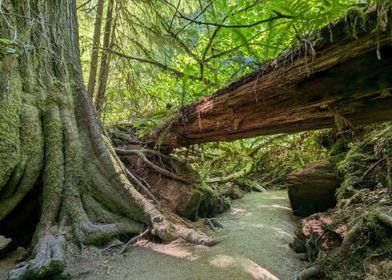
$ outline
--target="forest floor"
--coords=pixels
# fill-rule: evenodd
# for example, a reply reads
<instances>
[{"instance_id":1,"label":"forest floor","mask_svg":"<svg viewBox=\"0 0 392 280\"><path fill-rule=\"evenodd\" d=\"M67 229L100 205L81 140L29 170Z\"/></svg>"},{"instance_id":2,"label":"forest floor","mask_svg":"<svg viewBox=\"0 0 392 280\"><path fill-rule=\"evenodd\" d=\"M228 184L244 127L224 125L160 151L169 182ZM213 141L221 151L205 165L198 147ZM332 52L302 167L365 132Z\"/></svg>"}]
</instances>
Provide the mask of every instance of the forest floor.
<instances>
[{"instance_id":1,"label":"forest floor","mask_svg":"<svg viewBox=\"0 0 392 280\"><path fill-rule=\"evenodd\" d=\"M136 246L130 248L126 254L119 256L110 256L78 258L70 266L75 279L85 279L89 280L108 279L112 280L127 279L169 279L173 280L198 279L277 279L286 280L293 279L296 272L301 270L304 265L295 255L289 246L296 228L296 219L292 216L286 191L270 191L262 193L250 193L232 203L232 208L217 218L225 226L214 234L224 240L213 247L197 246L178 241L168 244L160 244L144 241L139 242Z\"/></svg>"},{"instance_id":2,"label":"forest floor","mask_svg":"<svg viewBox=\"0 0 392 280\"><path fill-rule=\"evenodd\" d=\"M212 247L198 246L180 241L176 241L168 244L160 244L141 240L137 244L130 247L127 252L119 256L101 255L99 250L94 251L89 248L85 248L85 257L76 257L68 266L73 280L93 280L158 279L185 280L208 279L258 279L269 280L276 279L287 280L294 279L296 272L301 271L305 264L298 259L293 251L289 248L289 244L293 239L297 219L292 215L287 196L287 191L270 191L261 193L254 192L247 194L241 199L233 201L232 208L216 218L225 227L211 234L223 241ZM6 279L7 270L11 269L13 265L12 260L1 260L0 265L0 279Z\"/></svg>"}]
</instances>

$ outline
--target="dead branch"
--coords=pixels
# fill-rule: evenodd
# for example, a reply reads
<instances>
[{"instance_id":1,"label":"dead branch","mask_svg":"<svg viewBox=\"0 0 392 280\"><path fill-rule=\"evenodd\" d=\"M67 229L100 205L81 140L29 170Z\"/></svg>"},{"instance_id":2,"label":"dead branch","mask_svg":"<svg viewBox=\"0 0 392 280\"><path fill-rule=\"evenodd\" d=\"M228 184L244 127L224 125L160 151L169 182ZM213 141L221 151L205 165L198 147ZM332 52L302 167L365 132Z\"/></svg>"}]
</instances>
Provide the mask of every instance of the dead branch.
<instances>
[{"instance_id":1,"label":"dead branch","mask_svg":"<svg viewBox=\"0 0 392 280\"><path fill-rule=\"evenodd\" d=\"M188 17L184 15L180 15L180 19L181 18L199 25L203 25L220 27L225 28L247 28L257 26L257 25L273 21L279 19L284 19L282 18L289 19L293 19L293 16L285 15L276 11L274 12L278 15L269 18L267 19L260 20L256 22L249 24L240 24L234 25L222 24L214 22L207 22L195 20Z\"/></svg>"},{"instance_id":2,"label":"dead branch","mask_svg":"<svg viewBox=\"0 0 392 280\"><path fill-rule=\"evenodd\" d=\"M142 159L145 164L154 170L163 175L170 178L189 184L189 180L188 180L177 175L163 168L156 165L148 159L142 151L136 150L131 150L115 149L116 153L120 155L135 155Z\"/></svg>"},{"instance_id":3,"label":"dead branch","mask_svg":"<svg viewBox=\"0 0 392 280\"><path fill-rule=\"evenodd\" d=\"M173 160L172 159L171 157L160 152L156 150L146 149L140 149L142 150L137 150L145 154L149 154L157 156L161 158L163 158L169 161ZM117 150L116 148L116 153L120 155L135 155L135 153L134 153L136 150L130 150L122 149L118 148Z\"/></svg>"},{"instance_id":4,"label":"dead branch","mask_svg":"<svg viewBox=\"0 0 392 280\"><path fill-rule=\"evenodd\" d=\"M131 60L140 61L138 62L150 64L162 69L162 70L170 72L170 73L178 78L183 78L185 75L184 73L176 69L172 68L167 65L160 62L154 60L137 57L131 56L109 48L102 48L103 50L111 53L120 57L127 58L125 59ZM201 77L199 77L192 75L187 75L190 79L200 81L206 84L207 85L212 86L216 85L214 83Z\"/></svg>"},{"instance_id":5,"label":"dead branch","mask_svg":"<svg viewBox=\"0 0 392 280\"><path fill-rule=\"evenodd\" d=\"M130 239L123 247L119 252L118 255L121 255L129 246L130 245L135 242L140 238L141 238L150 232L150 228L147 228L145 231L138 235Z\"/></svg>"},{"instance_id":6,"label":"dead branch","mask_svg":"<svg viewBox=\"0 0 392 280\"><path fill-rule=\"evenodd\" d=\"M210 219L206 218L204 220L204 224L208 226L209 226L210 229L214 231L216 231L216 229L214 225Z\"/></svg>"},{"instance_id":7,"label":"dead branch","mask_svg":"<svg viewBox=\"0 0 392 280\"><path fill-rule=\"evenodd\" d=\"M158 200L144 184L138 180L138 178L124 166L125 171L127 176L130 181L138 186L145 192L146 192L149 197L158 205L159 205L159 201Z\"/></svg>"},{"instance_id":8,"label":"dead branch","mask_svg":"<svg viewBox=\"0 0 392 280\"><path fill-rule=\"evenodd\" d=\"M379 160L369 167L363 174L360 180L360 181L364 180L369 173L379 164L384 161L385 158L383 158Z\"/></svg>"}]
</instances>

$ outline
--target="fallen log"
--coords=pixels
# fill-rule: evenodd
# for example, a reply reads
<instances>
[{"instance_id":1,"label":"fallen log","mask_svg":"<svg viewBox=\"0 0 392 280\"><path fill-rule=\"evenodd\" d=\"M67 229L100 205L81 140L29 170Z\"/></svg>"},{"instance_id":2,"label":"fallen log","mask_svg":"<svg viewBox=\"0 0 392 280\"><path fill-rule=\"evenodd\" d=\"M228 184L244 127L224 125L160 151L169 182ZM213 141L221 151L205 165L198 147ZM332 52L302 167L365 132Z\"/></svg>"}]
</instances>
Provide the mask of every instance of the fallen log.
<instances>
[{"instance_id":1,"label":"fallen log","mask_svg":"<svg viewBox=\"0 0 392 280\"><path fill-rule=\"evenodd\" d=\"M328 160L321 160L305 165L302 171L288 173L287 180L289 187L288 191L290 200L294 215L304 217L315 213L324 211L335 206L336 202L335 193L341 182L333 171Z\"/></svg>"},{"instance_id":2,"label":"fallen log","mask_svg":"<svg viewBox=\"0 0 392 280\"><path fill-rule=\"evenodd\" d=\"M254 162L252 158L248 158L248 161L245 167L242 169L234 173L227 176L218 177L206 179L206 182L209 183L224 183L235 180L239 178L241 178L247 175L251 172Z\"/></svg>"},{"instance_id":3,"label":"fallen log","mask_svg":"<svg viewBox=\"0 0 392 280\"><path fill-rule=\"evenodd\" d=\"M382 31L378 25L378 19L375 12L367 15L363 25L355 33L350 27L350 22L354 22L354 14L315 33L313 39L306 38L301 45L281 55L275 60L264 63L257 72L248 75L232 83L228 86L197 102L182 108L173 116L145 138L147 143L159 143L163 146L176 147L215 141L229 141L262 135L288 133L332 127L336 125L352 126L388 120L392 120L392 96L389 91L392 87L392 40L390 22Z\"/></svg>"}]
</instances>

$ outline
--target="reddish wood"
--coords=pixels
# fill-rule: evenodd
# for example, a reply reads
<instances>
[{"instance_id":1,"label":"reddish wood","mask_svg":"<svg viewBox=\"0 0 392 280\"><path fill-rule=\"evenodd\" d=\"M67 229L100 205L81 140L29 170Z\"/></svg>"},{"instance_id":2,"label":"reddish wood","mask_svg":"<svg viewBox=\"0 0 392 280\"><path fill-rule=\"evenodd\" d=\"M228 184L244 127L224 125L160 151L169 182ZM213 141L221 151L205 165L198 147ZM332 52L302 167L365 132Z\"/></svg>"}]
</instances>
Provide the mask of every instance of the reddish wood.
<instances>
[{"instance_id":1,"label":"reddish wood","mask_svg":"<svg viewBox=\"0 0 392 280\"><path fill-rule=\"evenodd\" d=\"M380 33L370 32L377 23L373 15L369 15L368 26L354 38L347 30L346 22L341 22L318 32L322 38L313 48L314 54L305 54L304 49L311 49L308 42L273 61L265 63L258 72L246 76L228 86L197 102L182 108L171 118L145 139L148 143L156 143L160 135L165 133L170 126L170 132L166 137L162 144L169 147L177 147L212 141L229 141L261 135L296 132L331 127L335 125L335 120L344 118L354 125L392 120L392 97L389 91L392 87L392 39L390 30ZM381 55L381 60L377 59L377 48Z\"/></svg>"},{"instance_id":2,"label":"reddish wood","mask_svg":"<svg viewBox=\"0 0 392 280\"><path fill-rule=\"evenodd\" d=\"M305 165L301 171L288 174L287 181L289 184L289 188L288 192L294 215L303 217L317 212L321 212L335 206L336 203L335 194L336 189L340 186L341 180L338 179L328 160L321 160Z\"/></svg>"}]
</instances>

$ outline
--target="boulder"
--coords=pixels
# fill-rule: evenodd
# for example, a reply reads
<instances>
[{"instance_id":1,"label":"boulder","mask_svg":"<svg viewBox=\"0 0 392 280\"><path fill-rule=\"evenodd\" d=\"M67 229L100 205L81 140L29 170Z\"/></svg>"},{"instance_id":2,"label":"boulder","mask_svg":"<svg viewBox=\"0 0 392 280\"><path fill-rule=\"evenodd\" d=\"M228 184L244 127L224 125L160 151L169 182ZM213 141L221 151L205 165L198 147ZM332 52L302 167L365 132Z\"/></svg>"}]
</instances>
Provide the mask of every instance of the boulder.
<instances>
[{"instance_id":1,"label":"boulder","mask_svg":"<svg viewBox=\"0 0 392 280\"><path fill-rule=\"evenodd\" d=\"M294 215L304 217L315 213L324 211L335 206L336 204L335 191L340 185L341 181L337 176L328 160L321 160L305 165L302 171L288 173L287 180L289 187L288 192Z\"/></svg>"}]
</instances>

